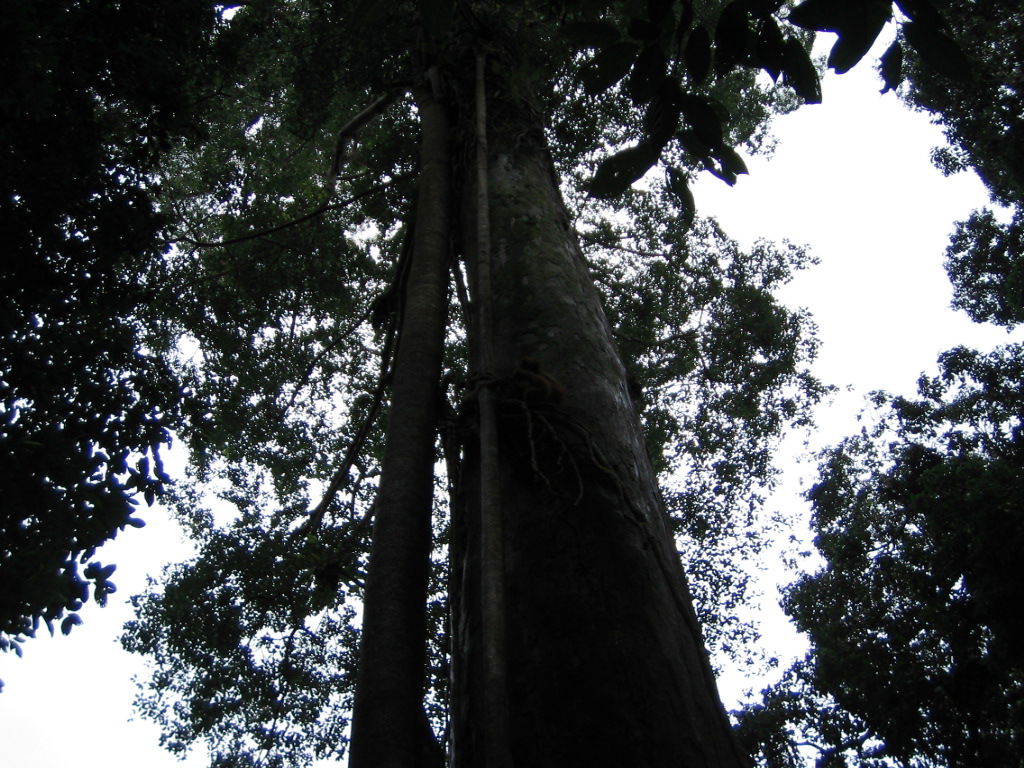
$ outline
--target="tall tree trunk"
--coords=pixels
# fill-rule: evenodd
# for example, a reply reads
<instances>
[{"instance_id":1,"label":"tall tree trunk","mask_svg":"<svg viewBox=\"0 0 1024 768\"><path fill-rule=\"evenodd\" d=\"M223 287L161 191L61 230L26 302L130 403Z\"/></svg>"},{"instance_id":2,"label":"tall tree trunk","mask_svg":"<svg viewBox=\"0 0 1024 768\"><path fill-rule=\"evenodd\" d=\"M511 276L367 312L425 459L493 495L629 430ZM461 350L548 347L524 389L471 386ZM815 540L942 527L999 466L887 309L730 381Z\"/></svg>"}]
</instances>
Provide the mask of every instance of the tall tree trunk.
<instances>
[{"instance_id":1,"label":"tall tree trunk","mask_svg":"<svg viewBox=\"0 0 1024 768\"><path fill-rule=\"evenodd\" d=\"M745 766L722 706L620 360L603 309L564 206L536 107L513 94L523 81L492 71L488 107L490 217L493 268L494 336L501 460L500 484L505 536L508 717L513 765L525 768L552 766ZM479 573L479 455L467 440L463 472L465 508L457 520L453 551L453 742L455 768L482 766L481 683Z\"/></svg>"},{"instance_id":2,"label":"tall tree trunk","mask_svg":"<svg viewBox=\"0 0 1024 768\"><path fill-rule=\"evenodd\" d=\"M422 765L425 745L423 703L426 618L425 612L431 545L431 512L442 349L447 313L447 277L450 249L450 191L449 128L446 110L427 89L416 92L422 127L420 180L417 199L412 257L401 303L399 336L380 485L375 505L375 519L364 607L360 658L349 761L352 768L413 768Z\"/></svg>"}]
</instances>

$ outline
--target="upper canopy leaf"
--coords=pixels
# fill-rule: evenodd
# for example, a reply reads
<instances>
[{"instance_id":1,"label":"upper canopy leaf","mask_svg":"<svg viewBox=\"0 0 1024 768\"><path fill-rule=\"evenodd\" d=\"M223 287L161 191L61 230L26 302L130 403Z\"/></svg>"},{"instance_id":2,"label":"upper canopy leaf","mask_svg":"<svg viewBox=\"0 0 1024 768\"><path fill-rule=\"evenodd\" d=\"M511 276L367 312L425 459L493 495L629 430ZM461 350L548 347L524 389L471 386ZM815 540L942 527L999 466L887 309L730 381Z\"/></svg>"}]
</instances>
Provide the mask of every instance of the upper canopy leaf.
<instances>
[{"instance_id":1,"label":"upper canopy leaf","mask_svg":"<svg viewBox=\"0 0 1024 768\"><path fill-rule=\"evenodd\" d=\"M838 31L839 37L829 54L828 65L839 74L845 73L859 62L871 47L885 24L891 17L891 6L888 0L878 0L864 6L855 19Z\"/></svg>"},{"instance_id":2,"label":"upper canopy leaf","mask_svg":"<svg viewBox=\"0 0 1024 768\"><path fill-rule=\"evenodd\" d=\"M567 41L577 49L596 48L603 48L621 39L621 33L618 27L607 21L581 21L567 24L563 27L563 33Z\"/></svg>"},{"instance_id":3,"label":"upper canopy leaf","mask_svg":"<svg viewBox=\"0 0 1024 768\"><path fill-rule=\"evenodd\" d=\"M784 52L784 64L783 73L785 82L792 87L801 98L808 103L820 103L822 99L821 86L819 76L807 50L796 38L790 37L785 41Z\"/></svg>"},{"instance_id":4,"label":"upper canopy leaf","mask_svg":"<svg viewBox=\"0 0 1024 768\"><path fill-rule=\"evenodd\" d=\"M712 149L717 149L723 145L724 129L722 120L711 101L706 97L689 94L685 94L682 99L682 111L685 118L701 141Z\"/></svg>"},{"instance_id":5,"label":"upper canopy leaf","mask_svg":"<svg viewBox=\"0 0 1024 768\"><path fill-rule=\"evenodd\" d=\"M431 38L439 40L447 36L451 28L454 12L454 0L419 0L420 17L425 28Z\"/></svg>"},{"instance_id":6,"label":"upper canopy leaf","mask_svg":"<svg viewBox=\"0 0 1024 768\"><path fill-rule=\"evenodd\" d=\"M700 85L707 77L711 70L712 56L712 45L711 36L703 25L699 24L693 29L687 42L684 54L684 59L688 76L695 85Z\"/></svg>"},{"instance_id":7,"label":"upper canopy leaf","mask_svg":"<svg viewBox=\"0 0 1024 768\"><path fill-rule=\"evenodd\" d=\"M720 73L725 73L737 65L745 61L753 45L753 32L750 24L751 20L745 0L736 0L723 9L719 18L715 33L715 68Z\"/></svg>"},{"instance_id":8,"label":"upper canopy leaf","mask_svg":"<svg viewBox=\"0 0 1024 768\"><path fill-rule=\"evenodd\" d=\"M828 63L837 73L844 73L854 66L868 51L884 25L891 17L891 0L806 0L790 12L788 19L792 24L811 30L833 32L839 36L831 51Z\"/></svg>"},{"instance_id":9,"label":"upper canopy leaf","mask_svg":"<svg viewBox=\"0 0 1024 768\"><path fill-rule=\"evenodd\" d=\"M880 73L885 84L882 93L895 89L903 79L903 51L899 40L893 42L880 59Z\"/></svg>"},{"instance_id":10,"label":"upper canopy leaf","mask_svg":"<svg viewBox=\"0 0 1024 768\"><path fill-rule=\"evenodd\" d=\"M640 49L638 44L631 41L622 40L603 47L581 74L581 79L585 92L591 95L600 94L620 81L628 74L637 59Z\"/></svg>"},{"instance_id":11,"label":"upper canopy leaf","mask_svg":"<svg viewBox=\"0 0 1024 768\"><path fill-rule=\"evenodd\" d=\"M970 64L961 49L952 39L933 24L921 21L912 21L903 24L903 31L907 40L920 55L923 60L941 74L952 79L965 80L969 78L971 71Z\"/></svg>"},{"instance_id":12,"label":"upper canopy leaf","mask_svg":"<svg viewBox=\"0 0 1024 768\"><path fill-rule=\"evenodd\" d=\"M634 182L643 176L658 160L661 147L645 142L636 146L625 149L607 158L601 163L590 184L590 194L595 197L605 199L613 198L623 193Z\"/></svg>"}]
</instances>

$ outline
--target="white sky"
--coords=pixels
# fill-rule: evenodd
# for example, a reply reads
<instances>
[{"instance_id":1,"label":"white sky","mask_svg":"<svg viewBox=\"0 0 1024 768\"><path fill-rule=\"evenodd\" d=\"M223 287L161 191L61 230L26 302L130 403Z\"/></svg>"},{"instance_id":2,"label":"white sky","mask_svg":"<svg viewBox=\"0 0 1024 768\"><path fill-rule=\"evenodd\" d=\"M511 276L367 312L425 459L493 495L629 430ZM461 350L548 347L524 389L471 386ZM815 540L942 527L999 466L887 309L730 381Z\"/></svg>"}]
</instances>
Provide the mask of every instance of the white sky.
<instances>
[{"instance_id":1,"label":"white sky","mask_svg":"<svg viewBox=\"0 0 1024 768\"><path fill-rule=\"evenodd\" d=\"M717 216L728 234L746 245L760 237L809 245L822 263L800 276L784 295L791 304L812 310L823 346L815 373L828 383L852 386L819 412L820 428L811 441L817 447L857 430L855 416L866 392L881 388L910 393L920 372L933 370L937 353L959 344L985 348L1009 340L1005 331L977 326L948 308L951 292L941 262L952 223L987 203L985 189L972 173L945 178L929 164L930 148L942 142L941 132L924 115L910 113L892 93L881 96L871 65L877 51L850 73L824 80L824 105L806 106L777 122L778 147L772 159L748 158L749 173L732 189L710 176L695 189L700 214ZM121 651L115 637L131 614L126 599L144 588L146 575L157 573L163 563L182 558L189 550L178 541L176 530L155 508L142 515L150 524L141 530L130 529L101 551L101 560L119 564L113 579L119 588L106 610L87 605L82 626L74 627L69 637L50 638L45 631L24 645L24 658L0 654L0 765L15 768L122 768L206 765L199 756L181 764L158 747L156 726L132 718L133 675L142 671L142 661ZM783 508L802 503L796 495L810 468L806 464L789 472L783 488L771 503ZM793 642L775 613L775 643ZM743 682L730 679L722 688L728 697L738 691ZM797 439L786 447L794 455L800 447ZM770 592L764 601L770 610L776 601Z\"/></svg>"},{"instance_id":2,"label":"white sky","mask_svg":"<svg viewBox=\"0 0 1024 768\"><path fill-rule=\"evenodd\" d=\"M813 371L822 381L842 388L816 411L817 427L812 435L790 435L780 452L785 475L769 503L772 509L810 513L801 493L814 482L816 465L810 454L860 430L857 415L866 407L866 394L879 389L913 395L921 372L935 373L938 354L960 344L984 350L1022 337L1021 333L973 323L964 313L951 310L952 289L942 264L953 223L988 204L988 193L973 171L946 178L930 163L931 148L945 143L941 130L924 114L909 111L894 93L883 94L872 64L892 40L884 33L872 52L850 73L824 77L822 105L807 105L776 121L777 149L771 157L746 158L749 171L733 189L709 175L695 187L699 215L715 215L728 235L747 245L760 238L808 245L821 262L800 274L781 294L790 306L807 308L815 319L822 345ZM769 563L760 614L767 648L784 659L801 656L806 647L780 610L776 588L793 578ZM719 684L727 705L745 689L765 684L726 673Z\"/></svg>"}]
</instances>

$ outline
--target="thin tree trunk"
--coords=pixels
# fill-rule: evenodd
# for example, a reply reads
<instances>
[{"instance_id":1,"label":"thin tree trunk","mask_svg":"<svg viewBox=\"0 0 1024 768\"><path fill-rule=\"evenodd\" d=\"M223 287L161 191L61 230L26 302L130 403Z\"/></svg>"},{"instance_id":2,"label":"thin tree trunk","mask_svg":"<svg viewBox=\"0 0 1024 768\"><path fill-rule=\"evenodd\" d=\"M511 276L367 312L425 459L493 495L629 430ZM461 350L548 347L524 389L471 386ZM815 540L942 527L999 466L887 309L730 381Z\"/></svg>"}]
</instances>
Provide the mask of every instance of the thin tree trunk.
<instances>
[{"instance_id":1,"label":"thin tree trunk","mask_svg":"<svg viewBox=\"0 0 1024 768\"><path fill-rule=\"evenodd\" d=\"M476 241L476 329L481 371L486 378L484 386L478 388L480 493L479 500L481 534L480 538L481 642L483 650L482 713L485 722L483 738L484 764L489 768L508 768L510 761L508 749L505 635L504 536L496 403L496 391L490 380L494 373L492 262L489 226L489 205L486 127L486 57L479 50L476 55L474 112L476 147L475 159Z\"/></svg>"},{"instance_id":2,"label":"thin tree trunk","mask_svg":"<svg viewBox=\"0 0 1024 768\"><path fill-rule=\"evenodd\" d=\"M513 764L522 768L553 766L735 767L747 764L736 744L720 701L620 359L598 296L565 210L536 109L508 94L515 90L495 85L489 105L489 168L496 363L500 442L502 507L505 519L507 690ZM457 768L482 766L480 620L474 586L480 572L478 545L479 455L467 446L463 475L466 506L454 538L453 569L461 586L454 619L453 735Z\"/></svg>"},{"instance_id":3,"label":"thin tree trunk","mask_svg":"<svg viewBox=\"0 0 1024 768\"><path fill-rule=\"evenodd\" d=\"M424 746L423 701L426 617L425 613L431 545L431 512L442 349L447 313L447 275L450 235L450 191L449 128L446 110L428 90L416 92L422 127L420 175L412 256L402 307L382 474L375 506L375 519L364 607L360 660L354 709L350 757L351 768L413 768L421 764Z\"/></svg>"}]
</instances>

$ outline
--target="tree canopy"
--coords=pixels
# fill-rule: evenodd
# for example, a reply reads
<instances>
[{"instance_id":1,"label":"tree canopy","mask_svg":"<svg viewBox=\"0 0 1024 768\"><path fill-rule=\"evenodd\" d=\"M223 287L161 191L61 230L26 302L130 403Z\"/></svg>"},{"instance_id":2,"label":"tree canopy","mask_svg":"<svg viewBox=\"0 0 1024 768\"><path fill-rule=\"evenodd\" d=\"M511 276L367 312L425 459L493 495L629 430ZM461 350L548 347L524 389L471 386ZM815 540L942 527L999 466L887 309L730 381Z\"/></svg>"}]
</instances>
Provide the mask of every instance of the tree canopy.
<instances>
[{"instance_id":1,"label":"tree canopy","mask_svg":"<svg viewBox=\"0 0 1024 768\"><path fill-rule=\"evenodd\" d=\"M169 492L200 544L199 559L169 571L166 587L138 600L140 619L125 636L129 648L151 654L159 667L143 709L167 724L167 745L182 750L198 737L212 738L215 751L271 749L286 758L337 753L352 692L353 603L361 597L370 512L382 448L378 421L388 364L389 285L406 236L415 159L415 117L402 97L387 103L351 144L348 160L332 179L331 169L346 125L405 75L397 58L394 71L381 72L380 55L351 34L356 20L377 30L392 22L347 15L326 21L296 5L289 16L244 7L216 37L230 81L212 86L233 95L208 102L202 147L171 152L161 189L177 223L162 289L149 304L147 344L178 360L191 397L179 436L193 446L197 484ZM749 574L737 565L745 552L752 558L765 541L758 505L772 476L770 445L783 427L804 417L821 388L805 371L814 347L807 319L783 308L771 294L808 260L800 249L763 244L745 254L709 221L687 228L692 215L673 184L626 192L636 220L627 226L610 217L612 209L587 195L602 131L616 129L624 142L642 123L625 91L598 94L565 69L544 99L551 119L551 149L576 216L646 415L650 448L659 471L685 471L691 480L670 493L710 643L748 653L752 628L718 605L734 606L746 599ZM759 147L768 113L794 105L788 89L765 89L741 72L716 88L738 114L729 141ZM446 693L443 564L439 548L432 590L431 716L440 725ZM463 307L457 305L444 376L455 395L467 382ZM212 491L240 509L237 518L218 528L207 511ZM437 546L447 537L444 497L438 497ZM345 77L328 84L321 75L326 61ZM262 576L273 562L281 582L271 589ZM320 511L313 525L295 530L311 507ZM296 633L296 620L316 631Z\"/></svg>"},{"instance_id":2,"label":"tree canopy","mask_svg":"<svg viewBox=\"0 0 1024 768\"><path fill-rule=\"evenodd\" d=\"M97 548L127 526L143 525L133 510L142 496L151 504L166 480L159 457L179 406L176 381L164 362L141 347L137 309L149 294L152 265L159 263L161 217L155 202L152 172L162 150L190 126L192 80L212 15L206 3L185 2L172 9L121 9L105 3L23 3L5 11L0 30L5 87L0 103L0 176L3 180L0 221L5 250L0 265L0 490L3 500L0 516L0 650L13 650L36 631L40 619L68 633L91 589L100 604L115 587L109 578L115 567L96 560Z\"/></svg>"},{"instance_id":3,"label":"tree canopy","mask_svg":"<svg viewBox=\"0 0 1024 768\"><path fill-rule=\"evenodd\" d=\"M746 715L751 729L786 722L803 733L797 739L819 746L819 764L892 765L958 765L1013 762L1021 748L1021 621L1014 607L1022 598L1013 560L1022 537L1020 415L1022 347L1012 344L986 355L959 347L942 356L939 376L921 378L917 399L877 395L878 421L872 429L849 439L824 454L819 481L808 494L814 508L815 543L826 566L791 585L785 599L785 609L812 641L812 651ZM770 740L762 747L766 765L802 764L793 752Z\"/></svg>"},{"instance_id":4,"label":"tree canopy","mask_svg":"<svg viewBox=\"0 0 1024 768\"><path fill-rule=\"evenodd\" d=\"M963 765L1013 763L1019 758L1022 733L1020 627L1015 606L1021 601L1012 560L1024 533L1024 516L1020 507L1021 346L1013 343L986 353L959 347L940 356L937 375L921 377L916 398L876 393L868 427L822 454L819 481L809 490L816 546L824 565L790 585L783 603L788 614L811 641L811 651L740 715L742 733L762 766L803 765L808 753L821 765ZM911 55L903 61L906 84L899 93L913 106L929 111L945 129L951 145L934 153L936 164L947 173L973 166L1004 211L981 210L956 226L946 253L955 306L975 320L1013 328L1020 323L1020 119L1017 88L1021 64L1021 13L1016 4L946 3L943 7L972 76L950 81Z\"/></svg>"},{"instance_id":5,"label":"tree canopy","mask_svg":"<svg viewBox=\"0 0 1024 768\"><path fill-rule=\"evenodd\" d=\"M229 7L189 6L183 16L77 3L48 14L29 2L3 21L17 97L6 101L4 229L12 232L1 354L5 509L0 575L17 587L0 614L0 643L15 645L43 619L69 629L92 581L101 603L113 568L93 560L98 546L136 518L134 495L167 500L199 549L140 597L123 643L154 662L139 708L162 725L164 745L179 754L203 739L216 765L285 765L344 755L351 706L367 713L371 678L422 700L421 733L418 764L439 764L438 740L474 759L508 739L492 722L466 727L461 711L508 636L510 681L491 686L514 724L528 722L542 682L513 676L531 641L537 667L574 681L594 665L560 636L573 612L653 594L603 614L613 661L644 631L645 611L667 599L681 624L653 627L653 644L687 626L684 671L709 691L710 707L661 688L671 706L694 706L687 726L699 730L721 710L701 645L739 661L750 656L755 630L735 615L749 593L749 569L771 532L760 505L773 480L772 448L785 427L805 424L824 387L807 372L816 347L809 318L782 305L773 293L810 260L800 248L763 243L745 251L696 211L688 182L703 169L731 184L747 169L737 150L760 151L772 116L821 98L810 32L837 33L827 64L842 73L862 59L887 21L897 18L901 33L881 62L886 85L944 116L962 161L978 166L999 200L1017 199L1007 156L989 157L991 131L1019 132L934 101L950 82L966 92L983 81L995 96L1017 58L989 66L993 27L971 26L973 4L862 0L605 3L396 3L256 0ZM931 383L924 404L895 403L931 425L923 458L910 449L893 461L906 487L985 477L995 495L1014 475L989 456L988 412L971 429L942 431L948 384ZM1002 259L1019 232L983 217L964 225L950 256L967 308L1008 323L1020 306ZM836 551L861 568L916 563L868 557L863 538L877 535L832 487L881 481L883 462L867 438L838 449L815 496L821 526L838 519ZM843 706L842 736L863 719L896 756L917 754L920 728L899 742L827 681L829 649L819 640L814 690ZM506 504L509 597L489 599L486 549L488 496ZM1016 711L979 686L975 754L998 755ZM989 627L999 586L962 565L937 578ZM190 454L187 475L171 485L159 457L172 432ZM971 375L1012 377L1012 364L963 355L946 361ZM560 608L507 631L488 629L489 608L512 620L525 605ZM714 764L738 765L726 741L672 746ZM994 627L949 652L981 669ZM789 595L793 614L830 603L808 597L819 582L808 576ZM541 596L533 563L554 564L565 580ZM973 463L946 467L954 433L968 443ZM915 520L908 529L953 531L953 509L938 522ZM872 599L866 583L841 594L823 585L830 600ZM636 742L655 754L638 716L623 713ZM920 709L892 710L892 722L924 727ZM996 530L955 551L948 562L965 562ZM893 480L870 501L901 506ZM392 644L414 668L391 676ZM574 728L587 717L542 701ZM532 734L555 760L568 745ZM426 477L427 503L401 496ZM662 559L682 552L689 582ZM958 744L941 742L936 760L957 757ZM934 634L946 613L917 617ZM488 450L498 448L504 460L488 476ZM380 631L398 621L413 641ZM972 289L987 274L990 296Z\"/></svg>"}]
</instances>

